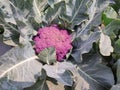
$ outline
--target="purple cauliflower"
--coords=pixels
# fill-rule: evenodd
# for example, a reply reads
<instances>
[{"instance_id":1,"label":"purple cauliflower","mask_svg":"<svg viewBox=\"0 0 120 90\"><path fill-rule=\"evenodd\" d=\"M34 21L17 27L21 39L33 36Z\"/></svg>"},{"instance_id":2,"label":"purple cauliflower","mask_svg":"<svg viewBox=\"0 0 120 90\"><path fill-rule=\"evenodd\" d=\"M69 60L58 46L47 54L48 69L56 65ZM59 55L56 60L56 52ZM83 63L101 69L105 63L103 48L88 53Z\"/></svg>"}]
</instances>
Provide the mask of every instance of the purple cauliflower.
<instances>
[{"instance_id":1,"label":"purple cauliflower","mask_svg":"<svg viewBox=\"0 0 120 90\"><path fill-rule=\"evenodd\" d=\"M72 47L71 42L72 42L71 38L72 39L71 35L68 34L67 30L63 30L58 28L57 25L55 25L51 26L42 28L39 29L37 34L34 38L35 46L35 50L37 54L39 53L46 48L50 47L54 47L56 51L56 60L58 61L62 61L63 57L64 59L66 55Z\"/></svg>"}]
</instances>

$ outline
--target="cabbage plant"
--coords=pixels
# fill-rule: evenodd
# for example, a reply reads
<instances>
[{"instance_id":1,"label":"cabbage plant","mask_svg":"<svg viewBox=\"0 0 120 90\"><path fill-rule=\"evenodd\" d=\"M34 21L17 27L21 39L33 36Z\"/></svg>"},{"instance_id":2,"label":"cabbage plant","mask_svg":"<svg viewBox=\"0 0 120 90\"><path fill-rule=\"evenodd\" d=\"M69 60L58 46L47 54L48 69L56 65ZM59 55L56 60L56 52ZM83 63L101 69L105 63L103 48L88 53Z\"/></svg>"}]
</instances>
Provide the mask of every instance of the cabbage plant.
<instances>
[{"instance_id":1,"label":"cabbage plant","mask_svg":"<svg viewBox=\"0 0 120 90\"><path fill-rule=\"evenodd\" d=\"M120 2L117 0L0 0L0 42L10 48L0 56L0 90L119 90L120 76L119 72L120 70L120 39L119 35L120 23L119 16L120 18Z\"/></svg>"}]
</instances>

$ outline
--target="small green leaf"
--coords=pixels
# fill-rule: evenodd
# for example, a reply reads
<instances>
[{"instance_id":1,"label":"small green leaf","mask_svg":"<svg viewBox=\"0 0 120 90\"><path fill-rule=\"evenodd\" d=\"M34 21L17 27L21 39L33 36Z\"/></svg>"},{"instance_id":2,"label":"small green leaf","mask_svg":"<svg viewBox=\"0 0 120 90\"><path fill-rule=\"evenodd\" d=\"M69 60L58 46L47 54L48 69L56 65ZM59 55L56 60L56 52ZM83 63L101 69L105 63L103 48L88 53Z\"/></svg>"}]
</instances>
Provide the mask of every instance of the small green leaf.
<instances>
[{"instance_id":1,"label":"small green leaf","mask_svg":"<svg viewBox=\"0 0 120 90\"><path fill-rule=\"evenodd\" d=\"M115 19L117 20L114 20L107 25L103 30L104 33L109 36L113 39L117 37L116 34L118 34L118 32L120 28L120 20L119 19Z\"/></svg>"},{"instance_id":2,"label":"small green leaf","mask_svg":"<svg viewBox=\"0 0 120 90\"><path fill-rule=\"evenodd\" d=\"M50 48L45 48L44 50L40 52L38 56L40 59L40 60L44 62L44 63L51 64L55 62L56 62L56 52L54 47L48 47Z\"/></svg>"},{"instance_id":3,"label":"small green leaf","mask_svg":"<svg viewBox=\"0 0 120 90\"><path fill-rule=\"evenodd\" d=\"M102 20L104 25L108 25L112 20L116 19L118 15L115 10L111 7L110 6L106 8L102 15Z\"/></svg>"}]
</instances>

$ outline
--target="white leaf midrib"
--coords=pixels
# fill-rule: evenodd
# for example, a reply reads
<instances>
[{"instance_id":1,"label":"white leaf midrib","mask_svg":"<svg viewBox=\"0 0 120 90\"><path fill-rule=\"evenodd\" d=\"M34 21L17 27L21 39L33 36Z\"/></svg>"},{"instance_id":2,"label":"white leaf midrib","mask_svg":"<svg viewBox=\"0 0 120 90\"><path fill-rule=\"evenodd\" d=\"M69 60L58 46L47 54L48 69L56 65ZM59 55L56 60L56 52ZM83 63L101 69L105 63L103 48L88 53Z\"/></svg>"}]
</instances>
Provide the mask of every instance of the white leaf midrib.
<instances>
[{"instance_id":1,"label":"white leaf midrib","mask_svg":"<svg viewBox=\"0 0 120 90\"><path fill-rule=\"evenodd\" d=\"M17 67L29 61L36 59L38 59L38 57L37 56L33 56L29 58L23 61L22 61L19 63L13 66L7 70L4 71L0 76L0 78L4 77L4 75L5 75L12 70Z\"/></svg>"}]
</instances>

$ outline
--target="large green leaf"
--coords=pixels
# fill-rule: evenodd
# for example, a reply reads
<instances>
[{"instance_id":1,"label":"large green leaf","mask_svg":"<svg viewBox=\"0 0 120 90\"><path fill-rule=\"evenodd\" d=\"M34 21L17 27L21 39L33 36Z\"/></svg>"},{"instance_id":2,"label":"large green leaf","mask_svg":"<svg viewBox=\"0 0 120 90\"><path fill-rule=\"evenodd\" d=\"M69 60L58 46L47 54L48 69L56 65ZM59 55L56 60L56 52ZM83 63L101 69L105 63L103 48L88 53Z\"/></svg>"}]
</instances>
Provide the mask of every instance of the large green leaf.
<instances>
[{"instance_id":1,"label":"large green leaf","mask_svg":"<svg viewBox=\"0 0 120 90\"><path fill-rule=\"evenodd\" d=\"M46 65L42 67L45 69L45 70L48 76L55 79L59 82L63 84L68 86L72 86L73 84L72 76L69 71L65 71L67 70L71 69L69 68L74 69L72 68L76 66L71 66L71 64L67 62L59 62L61 63L57 62L55 65L51 66L52 65Z\"/></svg>"},{"instance_id":2,"label":"large green leaf","mask_svg":"<svg viewBox=\"0 0 120 90\"><path fill-rule=\"evenodd\" d=\"M72 54L72 56L75 60L77 62L81 62L82 60L82 54L87 53L91 50L93 42L95 42L99 39L100 33L101 32L95 32L91 34L86 40L82 40L80 37L75 39L73 42L73 48L74 46L71 56Z\"/></svg>"},{"instance_id":3,"label":"large green leaf","mask_svg":"<svg viewBox=\"0 0 120 90\"><path fill-rule=\"evenodd\" d=\"M10 50L2 56L0 58L0 84L1 82L0 87L0 89L3 90L9 89L10 90L21 90L26 87L28 87L32 85L36 82L37 77L39 76L39 72L41 71L42 65L42 64L35 59L39 58L36 56L34 51L31 45L29 44L24 46L18 47L16 47Z\"/></svg>"},{"instance_id":4,"label":"large green leaf","mask_svg":"<svg viewBox=\"0 0 120 90\"><path fill-rule=\"evenodd\" d=\"M59 83L54 79L47 77L47 75L45 71L43 69L41 72L41 75L36 83L32 86L24 89L25 90L67 90L65 89L64 89L64 85L63 85Z\"/></svg>"},{"instance_id":5,"label":"large green leaf","mask_svg":"<svg viewBox=\"0 0 120 90\"><path fill-rule=\"evenodd\" d=\"M91 29L94 30L96 26L97 28L101 23L101 14L105 8L109 5L110 1L104 0L94 0L93 2L88 4L89 6L87 10L88 12L88 19L81 23L81 28L78 28L77 33L77 35L75 36L79 37L80 36L84 38L84 35L88 35Z\"/></svg>"},{"instance_id":6,"label":"large green leaf","mask_svg":"<svg viewBox=\"0 0 120 90\"><path fill-rule=\"evenodd\" d=\"M47 76L46 73L42 68L41 73L41 74L39 78L36 83L32 86L24 89L25 90L49 90L48 86L46 82L46 80Z\"/></svg>"},{"instance_id":7,"label":"large green leaf","mask_svg":"<svg viewBox=\"0 0 120 90\"><path fill-rule=\"evenodd\" d=\"M107 88L108 89L113 85L114 85L115 82L114 79L113 73L111 69L105 65L101 64L103 63L102 60L103 60L101 56L98 54L87 54L83 56L83 62L80 64L79 65L80 69L84 70L82 71L84 72L94 79L102 85L102 86ZM95 90L99 90L97 89L96 89ZM91 89L93 90L95 89Z\"/></svg>"},{"instance_id":8,"label":"large green leaf","mask_svg":"<svg viewBox=\"0 0 120 90\"><path fill-rule=\"evenodd\" d=\"M58 63L55 65L54 66L46 65L43 67L46 71L48 76L54 78L59 82L64 84L65 85L72 85L71 81L70 74L68 76L66 72L65 76L62 75L67 69L67 71L69 70L72 74L74 82L74 85L73 86L75 90L109 90L109 88L103 84L110 83L108 79L108 83L106 80L104 83L102 83L98 81L88 74L82 70L77 67L77 69L75 65L69 62L60 62L62 63ZM112 75L112 80L111 78L111 74L109 75L108 73L108 76L110 76L109 79L113 81L113 77ZM105 78L106 77L100 77L100 78L102 82ZM106 71L106 76L107 74L107 69ZM88 71L90 69L89 67ZM97 72L92 72L95 73ZM110 72L111 73L111 70ZM60 76L61 75L61 78Z\"/></svg>"},{"instance_id":9,"label":"large green leaf","mask_svg":"<svg viewBox=\"0 0 120 90\"><path fill-rule=\"evenodd\" d=\"M68 22L73 24L73 27L75 25L79 25L80 23L86 19L88 19L87 10L87 4L91 2L87 0L74 0L72 1L68 0L70 1L66 2L67 3L66 8L66 14L64 15L63 13L62 18L63 18L68 21Z\"/></svg>"},{"instance_id":10,"label":"large green leaf","mask_svg":"<svg viewBox=\"0 0 120 90\"><path fill-rule=\"evenodd\" d=\"M2 55L12 48L12 47L9 46L4 44L5 43L0 42L0 49L1 53L0 51L0 57Z\"/></svg>"}]
</instances>

